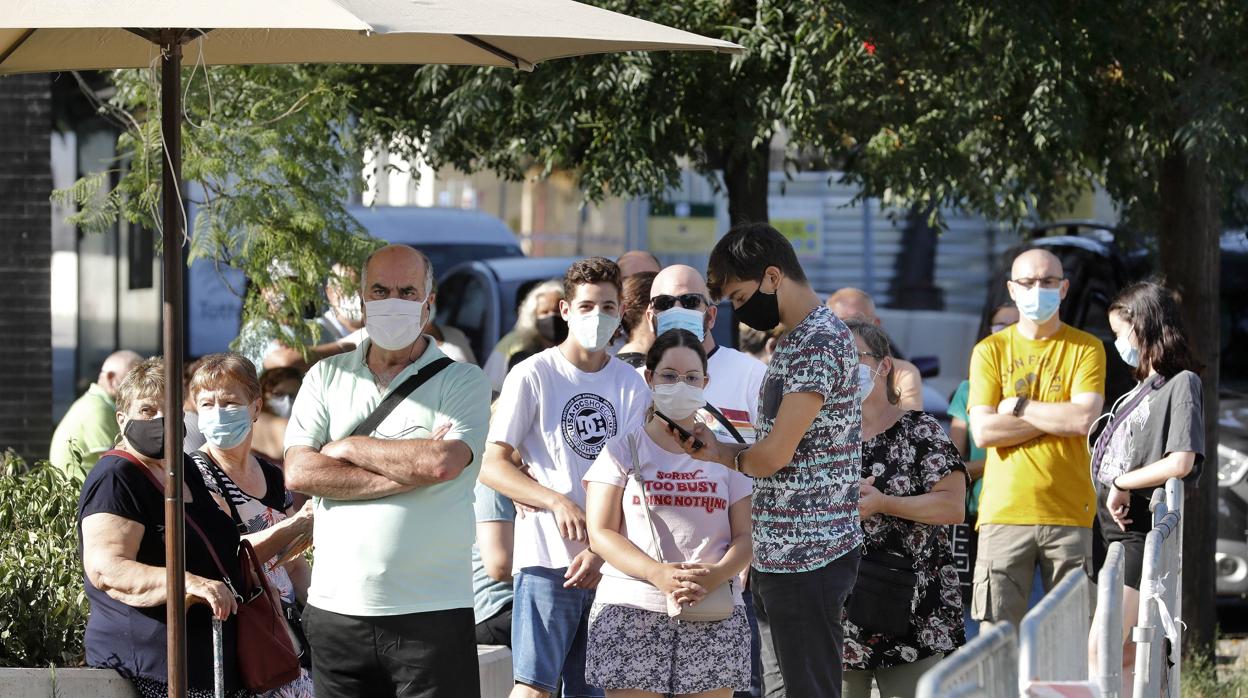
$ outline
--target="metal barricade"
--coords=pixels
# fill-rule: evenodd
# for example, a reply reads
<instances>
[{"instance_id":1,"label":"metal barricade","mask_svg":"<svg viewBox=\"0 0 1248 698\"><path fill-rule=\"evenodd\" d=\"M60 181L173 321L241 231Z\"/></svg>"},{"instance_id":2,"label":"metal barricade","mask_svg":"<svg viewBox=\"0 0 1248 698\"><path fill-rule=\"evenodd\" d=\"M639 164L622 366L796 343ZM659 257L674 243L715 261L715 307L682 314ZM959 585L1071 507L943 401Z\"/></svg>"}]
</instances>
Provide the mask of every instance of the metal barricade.
<instances>
[{"instance_id":1,"label":"metal barricade","mask_svg":"<svg viewBox=\"0 0 1248 698\"><path fill-rule=\"evenodd\" d=\"M1098 575L1098 599L1092 627L1096 629L1097 653L1096 678L1103 698L1118 698L1122 688L1123 638L1123 609L1124 551L1122 543L1116 542L1109 546L1105 562Z\"/></svg>"},{"instance_id":2,"label":"metal barricade","mask_svg":"<svg viewBox=\"0 0 1248 698\"><path fill-rule=\"evenodd\" d=\"M1087 680L1087 645L1089 621L1091 614L1091 592L1090 583L1083 569L1075 569L1069 573L1024 616L1019 628L1019 693L1024 694L1032 681L1058 681Z\"/></svg>"},{"instance_id":3,"label":"metal barricade","mask_svg":"<svg viewBox=\"0 0 1248 698\"><path fill-rule=\"evenodd\" d=\"M917 688L916 698L1001 698L1014 695L1018 685L1018 647L1014 626L1006 621L982 630L979 636L938 663L920 678Z\"/></svg>"},{"instance_id":4,"label":"metal barricade","mask_svg":"<svg viewBox=\"0 0 1248 698\"><path fill-rule=\"evenodd\" d=\"M1163 695L1174 698L1180 694L1182 553L1182 515L1183 485L1178 479L1168 480L1163 493L1160 489L1154 492L1150 508L1153 514L1153 526L1146 538L1140 592L1139 621L1132 634L1136 647L1134 695L1143 698Z\"/></svg>"}]
</instances>

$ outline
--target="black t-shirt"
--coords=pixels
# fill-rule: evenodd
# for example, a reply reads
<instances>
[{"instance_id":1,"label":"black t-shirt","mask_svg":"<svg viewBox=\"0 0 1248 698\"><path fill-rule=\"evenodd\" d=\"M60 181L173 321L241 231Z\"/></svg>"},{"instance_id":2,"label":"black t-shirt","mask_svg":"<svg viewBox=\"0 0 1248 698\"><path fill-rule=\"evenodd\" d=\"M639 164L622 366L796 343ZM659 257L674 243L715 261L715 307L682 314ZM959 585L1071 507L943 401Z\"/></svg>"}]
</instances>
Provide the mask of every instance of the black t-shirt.
<instances>
[{"instance_id":1,"label":"black t-shirt","mask_svg":"<svg viewBox=\"0 0 1248 698\"><path fill-rule=\"evenodd\" d=\"M136 608L117 600L96 588L84 574L84 582L90 608L85 637L87 665L115 669L128 678L141 677L163 682L167 680L166 607ZM117 456L104 456L90 472L83 487L78 508L79 556L82 552L82 520L98 512L111 514L140 523L144 529L136 557L138 563L164 568L164 495L136 464ZM200 526L235 583L241 578L238 561L239 536L230 518L222 512L208 492L197 466L185 456L183 469L192 500L185 503L185 514ZM210 690L214 685L211 616L208 606L199 604L187 609L188 686ZM186 571L210 579L221 579L221 574L200 537L189 525L185 530ZM224 625L224 666L227 692L239 687L236 664L236 622L232 616Z\"/></svg>"}]
</instances>

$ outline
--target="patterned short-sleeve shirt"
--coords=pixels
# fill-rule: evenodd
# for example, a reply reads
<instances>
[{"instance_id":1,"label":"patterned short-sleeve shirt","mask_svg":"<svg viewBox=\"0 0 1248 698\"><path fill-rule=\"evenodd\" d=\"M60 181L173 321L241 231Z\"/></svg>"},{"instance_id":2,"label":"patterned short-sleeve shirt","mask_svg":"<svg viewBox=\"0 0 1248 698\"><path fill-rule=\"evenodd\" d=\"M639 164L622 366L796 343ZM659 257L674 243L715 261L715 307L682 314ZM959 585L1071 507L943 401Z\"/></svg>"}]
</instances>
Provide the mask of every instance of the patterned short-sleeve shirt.
<instances>
[{"instance_id":1,"label":"patterned short-sleeve shirt","mask_svg":"<svg viewBox=\"0 0 1248 698\"><path fill-rule=\"evenodd\" d=\"M856 397L857 350L849 329L826 307L818 307L781 340L764 377L756 428L760 439L771 432L783 397L792 393L816 393L824 397L824 404L795 450L792 462L770 477L756 479L753 500L754 566L762 572L793 573L819 569L861 545L862 535L857 508L859 493L861 410Z\"/></svg>"}]
</instances>

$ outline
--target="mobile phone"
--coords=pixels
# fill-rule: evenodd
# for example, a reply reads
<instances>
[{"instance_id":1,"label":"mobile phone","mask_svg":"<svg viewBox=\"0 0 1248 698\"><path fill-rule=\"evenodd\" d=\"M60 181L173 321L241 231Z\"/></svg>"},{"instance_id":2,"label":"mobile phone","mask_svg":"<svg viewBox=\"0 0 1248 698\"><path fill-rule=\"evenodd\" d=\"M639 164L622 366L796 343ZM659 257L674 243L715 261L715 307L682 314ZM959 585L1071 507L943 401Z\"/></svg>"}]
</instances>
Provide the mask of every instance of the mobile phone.
<instances>
[{"instance_id":1,"label":"mobile phone","mask_svg":"<svg viewBox=\"0 0 1248 698\"><path fill-rule=\"evenodd\" d=\"M679 436L682 442L693 438L692 446L694 450L701 450L705 445L701 440L692 437L691 433L682 427L670 418L657 410L655 410L654 414L668 424Z\"/></svg>"}]
</instances>

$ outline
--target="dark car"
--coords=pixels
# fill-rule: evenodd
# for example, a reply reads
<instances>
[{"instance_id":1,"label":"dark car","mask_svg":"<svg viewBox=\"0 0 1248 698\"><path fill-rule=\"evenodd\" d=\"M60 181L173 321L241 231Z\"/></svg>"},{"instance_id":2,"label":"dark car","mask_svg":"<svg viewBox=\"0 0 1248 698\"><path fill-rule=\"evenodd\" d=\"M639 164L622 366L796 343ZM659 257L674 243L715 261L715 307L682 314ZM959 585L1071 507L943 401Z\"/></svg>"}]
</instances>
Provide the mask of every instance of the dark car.
<instances>
[{"instance_id":1,"label":"dark car","mask_svg":"<svg viewBox=\"0 0 1248 698\"><path fill-rule=\"evenodd\" d=\"M1248 597L1248 402L1248 354L1231 348L1248 346L1248 243L1242 233L1223 236L1220 301L1222 318L1218 468L1217 476L1219 487L1216 591L1221 597ZM1053 252L1061 261L1071 287L1060 311L1062 321L1091 333L1105 342L1107 363L1106 406L1135 386L1129 367L1121 360L1113 345L1114 336L1108 325L1108 306L1116 294L1127 285L1148 275L1152 270L1146 250L1129 242L1135 237L1116 227L1090 221L1062 221L1039 226L1031 230L1027 242L1012 249L998 261L985 308L993 308L1008 297L1005 282L1013 259L1026 248L1039 247Z\"/></svg>"},{"instance_id":2,"label":"dark car","mask_svg":"<svg viewBox=\"0 0 1248 698\"><path fill-rule=\"evenodd\" d=\"M437 324L455 326L468 336L475 355L483 365L498 340L515 326L518 307L527 293L538 284L548 279L562 278L569 266L579 258L571 257L486 259L466 262L448 270L439 283ZM717 343L736 347L736 324L729 302L720 303L719 319L713 331Z\"/></svg>"}]
</instances>

